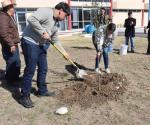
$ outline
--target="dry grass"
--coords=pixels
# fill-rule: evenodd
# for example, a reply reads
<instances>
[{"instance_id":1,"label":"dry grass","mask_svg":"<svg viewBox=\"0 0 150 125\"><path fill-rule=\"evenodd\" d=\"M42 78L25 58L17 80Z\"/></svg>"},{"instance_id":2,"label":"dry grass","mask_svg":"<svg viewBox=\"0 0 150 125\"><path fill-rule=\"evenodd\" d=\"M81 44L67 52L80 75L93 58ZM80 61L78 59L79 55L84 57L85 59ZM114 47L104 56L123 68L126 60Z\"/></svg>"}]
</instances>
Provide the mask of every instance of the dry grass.
<instances>
[{"instance_id":1,"label":"dry grass","mask_svg":"<svg viewBox=\"0 0 150 125\"><path fill-rule=\"evenodd\" d=\"M98 106L94 105L90 108L83 110L77 105L73 105L72 107L68 106L70 112L66 115L62 116L55 115L54 112L59 106L61 106L55 98L39 98L33 95L30 96L35 103L35 107L31 109L26 109L16 102L12 95L15 91L6 86L1 80L0 85L0 125L63 125L149 125L150 121L150 60L150 56L146 55L145 54L147 47L147 38L136 38L136 50L135 48L136 53L125 56L120 56L116 51L110 55L110 68L112 72L121 73L125 74L129 81L129 85L125 94L117 101L109 101L108 103ZM47 75L47 79L48 85L49 90L54 90L58 92L67 86L75 84L75 81L69 80L74 77L64 68L70 64L63 59L58 52L57 53L52 46L48 54L48 58L49 70ZM94 69L95 55L95 50L90 39L81 37L77 35L71 37L61 38L66 49L70 54L73 59L80 64L90 69ZM120 48L120 44L123 43L124 39L123 37L117 37L114 43L114 47L116 50ZM0 69L4 68L5 64L2 58L2 55L0 55ZM22 67L24 67L24 60L21 54L22 63ZM32 86L36 88L36 84L34 81ZM100 67L103 69L103 62ZM34 78L36 81L36 73Z\"/></svg>"}]
</instances>

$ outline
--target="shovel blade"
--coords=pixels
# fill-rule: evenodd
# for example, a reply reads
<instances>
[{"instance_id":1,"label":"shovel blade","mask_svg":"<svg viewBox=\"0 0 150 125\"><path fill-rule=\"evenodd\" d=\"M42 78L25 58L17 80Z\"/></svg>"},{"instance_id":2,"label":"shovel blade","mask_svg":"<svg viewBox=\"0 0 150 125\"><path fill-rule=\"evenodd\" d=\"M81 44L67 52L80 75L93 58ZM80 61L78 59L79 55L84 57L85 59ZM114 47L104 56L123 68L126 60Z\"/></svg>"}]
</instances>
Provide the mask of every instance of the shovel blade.
<instances>
[{"instance_id":1,"label":"shovel blade","mask_svg":"<svg viewBox=\"0 0 150 125\"><path fill-rule=\"evenodd\" d=\"M76 71L76 77L80 79L84 79L82 78L86 75L88 75L85 70L79 69Z\"/></svg>"}]
</instances>

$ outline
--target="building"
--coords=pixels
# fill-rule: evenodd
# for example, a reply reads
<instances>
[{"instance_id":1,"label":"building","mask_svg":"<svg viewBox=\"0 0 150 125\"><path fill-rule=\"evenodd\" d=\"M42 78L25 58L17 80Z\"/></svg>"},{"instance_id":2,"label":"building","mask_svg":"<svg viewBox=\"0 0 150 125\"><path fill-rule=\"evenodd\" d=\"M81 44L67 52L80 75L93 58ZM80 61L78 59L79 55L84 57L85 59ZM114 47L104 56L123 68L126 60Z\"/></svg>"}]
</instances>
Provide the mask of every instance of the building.
<instances>
[{"instance_id":1,"label":"building","mask_svg":"<svg viewBox=\"0 0 150 125\"><path fill-rule=\"evenodd\" d=\"M147 25L148 21L148 1L150 0L113 0L113 21L119 26L123 26L124 22L122 21L126 19L124 18L127 18L128 15L127 14L129 10L132 10L133 12L133 17L136 18L137 24L136 26L138 27L142 27Z\"/></svg>"},{"instance_id":2,"label":"building","mask_svg":"<svg viewBox=\"0 0 150 125\"><path fill-rule=\"evenodd\" d=\"M22 32L24 28L27 24L27 20L28 16L34 12L37 8L42 7L52 7L52 8L58 3L63 1L68 3L69 2L71 6L72 12L71 16L67 19L64 21L60 22L60 30L77 29L83 29L85 25L90 24L91 22L92 17L91 14L93 9L95 9L95 7L92 7L92 0L16 0L17 5L16 8L16 19L18 26L19 32ZM99 0L99 4L100 6L102 5L108 9L110 5L109 2L109 0Z\"/></svg>"},{"instance_id":3,"label":"building","mask_svg":"<svg viewBox=\"0 0 150 125\"><path fill-rule=\"evenodd\" d=\"M124 23L124 19L127 18L127 14L128 10L132 10L133 11L133 15L137 20L137 27L146 26L148 21L148 0L16 0L17 5L16 8L16 18L18 26L19 32L22 32L24 28L27 24L27 20L28 16L34 12L37 8L42 7L52 7L52 8L58 3L63 1L69 3L71 7L71 16L64 21L60 22L60 30L82 29L84 29L85 25L93 23L92 22L92 13L97 9L95 5L95 1L97 1L98 5L96 5L100 7L102 6L106 8L107 12L107 14L112 15L113 19L113 23L114 21L117 25L118 26L122 27Z\"/></svg>"}]
</instances>

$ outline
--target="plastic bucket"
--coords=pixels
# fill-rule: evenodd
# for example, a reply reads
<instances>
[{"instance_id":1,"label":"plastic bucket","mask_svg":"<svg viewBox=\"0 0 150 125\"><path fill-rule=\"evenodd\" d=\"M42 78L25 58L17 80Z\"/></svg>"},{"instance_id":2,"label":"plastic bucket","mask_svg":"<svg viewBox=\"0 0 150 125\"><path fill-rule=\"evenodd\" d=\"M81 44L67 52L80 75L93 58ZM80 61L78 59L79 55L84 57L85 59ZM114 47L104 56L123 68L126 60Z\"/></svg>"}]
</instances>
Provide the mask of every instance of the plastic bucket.
<instances>
[{"instance_id":1,"label":"plastic bucket","mask_svg":"<svg viewBox=\"0 0 150 125\"><path fill-rule=\"evenodd\" d=\"M87 34L88 30L89 25L85 25L84 30Z\"/></svg>"},{"instance_id":2,"label":"plastic bucket","mask_svg":"<svg viewBox=\"0 0 150 125\"><path fill-rule=\"evenodd\" d=\"M122 44L120 48L120 55L127 55L127 51L128 47L127 45Z\"/></svg>"}]
</instances>

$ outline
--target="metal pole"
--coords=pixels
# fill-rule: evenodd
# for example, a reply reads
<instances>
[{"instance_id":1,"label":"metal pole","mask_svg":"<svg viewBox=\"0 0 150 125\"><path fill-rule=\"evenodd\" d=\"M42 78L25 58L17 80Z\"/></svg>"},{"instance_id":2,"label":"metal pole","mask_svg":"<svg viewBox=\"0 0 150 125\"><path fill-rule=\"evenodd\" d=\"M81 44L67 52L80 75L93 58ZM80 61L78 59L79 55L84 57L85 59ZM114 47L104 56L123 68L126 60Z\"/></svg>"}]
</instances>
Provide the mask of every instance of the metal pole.
<instances>
[{"instance_id":1,"label":"metal pole","mask_svg":"<svg viewBox=\"0 0 150 125\"><path fill-rule=\"evenodd\" d=\"M144 24L144 16L145 4L145 0L141 1L143 2L143 9L141 10L142 14L141 25L142 27Z\"/></svg>"},{"instance_id":2,"label":"metal pole","mask_svg":"<svg viewBox=\"0 0 150 125\"><path fill-rule=\"evenodd\" d=\"M68 30L71 30L72 29L71 18L71 14L68 18ZM68 0L68 4L71 8L71 0Z\"/></svg>"},{"instance_id":3,"label":"metal pole","mask_svg":"<svg viewBox=\"0 0 150 125\"><path fill-rule=\"evenodd\" d=\"M149 0L149 4L148 15L148 22L150 19L150 0Z\"/></svg>"},{"instance_id":4,"label":"metal pole","mask_svg":"<svg viewBox=\"0 0 150 125\"><path fill-rule=\"evenodd\" d=\"M110 0L110 9L109 16L112 17L112 12L113 8L112 10L113 6L113 0Z\"/></svg>"}]
</instances>

